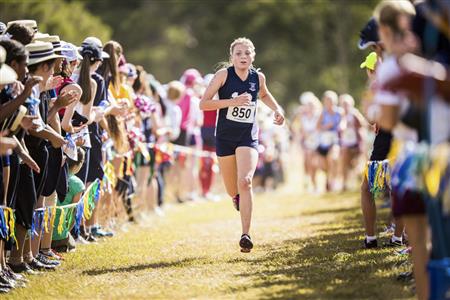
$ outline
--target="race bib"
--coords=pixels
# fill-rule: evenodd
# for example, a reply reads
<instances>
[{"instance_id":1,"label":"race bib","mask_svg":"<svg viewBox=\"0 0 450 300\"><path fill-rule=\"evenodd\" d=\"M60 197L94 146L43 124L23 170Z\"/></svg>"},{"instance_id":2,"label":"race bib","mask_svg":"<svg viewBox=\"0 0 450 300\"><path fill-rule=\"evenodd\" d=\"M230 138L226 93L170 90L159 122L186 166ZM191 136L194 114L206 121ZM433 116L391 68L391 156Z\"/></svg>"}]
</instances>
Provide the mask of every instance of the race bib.
<instances>
[{"instance_id":1,"label":"race bib","mask_svg":"<svg viewBox=\"0 0 450 300\"><path fill-rule=\"evenodd\" d=\"M234 106L228 107L228 110L226 118L229 120L237 122L246 123L254 123L255 119L256 103L252 102L250 106Z\"/></svg>"},{"instance_id":2,"label":"race bib","mask_svg":"<svg viewBox=\"0 0 450 300\"><path fill-rule=\"evenodd\" d=\"M358 143L358 140L356 132L353 128L348 128L344 130L342 134L342 143L345 145L350 145L348 146L354 145Z\"/></svg>"}]
</instances>

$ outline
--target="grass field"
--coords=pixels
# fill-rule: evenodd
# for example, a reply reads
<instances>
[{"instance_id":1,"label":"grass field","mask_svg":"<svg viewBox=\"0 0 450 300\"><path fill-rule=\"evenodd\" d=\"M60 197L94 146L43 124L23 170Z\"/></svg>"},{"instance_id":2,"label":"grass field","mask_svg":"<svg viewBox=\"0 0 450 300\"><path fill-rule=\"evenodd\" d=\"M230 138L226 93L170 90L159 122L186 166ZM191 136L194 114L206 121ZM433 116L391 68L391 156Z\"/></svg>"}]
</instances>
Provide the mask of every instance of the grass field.
<instances>
[{"instance_id":1,"label":"grass field","mask_svg":"<svg viewBox=\"0 0 450 300\"><path fill-rule=\"evenodd\" d=\"M13 299L231 299L412 299L410 288L394 280L399 269L393 269L394 265L402 260L389 249L363 250L361 242L362 234L358 194L354 192L321 196L299 194L293 184L278 191L257 195L252 232L255 248L250 254L239 253L240 223L238 213L233 209L230 201L177 205L168 209L164 218L153 216L146 222L129 226L127 232L119 232L116 237L102 241L97 245L79 246L76 252L66 254L64 264L57 271L30 277L29 288L19 289L7 296Z\"/></svg>"}]
</instances>

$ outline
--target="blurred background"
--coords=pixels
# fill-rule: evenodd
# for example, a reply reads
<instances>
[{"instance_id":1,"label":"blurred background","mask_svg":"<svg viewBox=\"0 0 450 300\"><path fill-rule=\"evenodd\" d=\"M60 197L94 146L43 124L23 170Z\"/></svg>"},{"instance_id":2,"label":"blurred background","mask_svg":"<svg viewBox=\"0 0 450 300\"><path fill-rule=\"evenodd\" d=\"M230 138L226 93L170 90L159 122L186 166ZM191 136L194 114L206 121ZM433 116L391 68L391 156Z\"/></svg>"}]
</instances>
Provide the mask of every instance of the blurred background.
<instances>
[{"instance_id":1,"label":"blurred background","mask_svg":"<svg viewBox=\"0 0 450 300\"><path fill-rule=\"evenodd\" d=\"M104 43L110 39L117 40L123 45L127 59L134 64L141 64L163 83L180 77L185 68L195 67L204 74L214 72L219 62L228 60L228 48L233 39L240 36L248 37L254 42L256 49L256 66L268 75L269 87L278 100L287 108L292 104L297 104L300 93L308 89L321 96L325 89L333 89L340 93L346 92L354 95L357 103L365 84L366 76L358 67L366 54L357 49L358 34L371 15L373 9L378 1L374 0L355 1L347 0L305 0L225 0L172 0L168 1L134 0L119 1L109 0L81 1L74 0L28 1L0 0L0 21L6 23L11 20L22 19L36 19L40 31L59 35L63 39L79 45L86 36L98 36Z\"/></svg>"}]
</instances>

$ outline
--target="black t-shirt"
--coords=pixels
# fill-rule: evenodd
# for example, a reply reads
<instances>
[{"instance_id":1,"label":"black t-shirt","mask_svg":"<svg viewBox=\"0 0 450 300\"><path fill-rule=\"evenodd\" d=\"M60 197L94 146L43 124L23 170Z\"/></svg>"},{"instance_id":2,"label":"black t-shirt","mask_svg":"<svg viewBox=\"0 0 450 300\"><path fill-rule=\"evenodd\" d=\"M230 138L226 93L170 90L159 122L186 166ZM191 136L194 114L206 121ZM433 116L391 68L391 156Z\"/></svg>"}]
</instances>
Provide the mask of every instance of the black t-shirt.
<instances>
[{"instance_id":1,"label":"black t-shirt","mask_svg":"<svg viewBox=\"0 0 450 300\"><path fill-rule=\"evenodd\" d=\"M46 124L48 123L49 101L51 100L51 96L49 91L45 91L45 92L40 93L39 100L40 98L39 111L42 119L45 125ZM44 139L29 135L25 135L25 140L27 147L32 148L38 148L43 141L44 143Z\"/></svg>"},{"instance_id":2,"label":"black t-shirt","mask_svg":"<svg viewBox=\"0 0 450 300\"><path fill-rule=\"evenodd\" d=\"M381 161L386 159L391 147L392 139L393 137L391 132L383 130L384 129L379 129L376 135L373 146L373 150L370 159L372 161Z\"/></svg>"}]
</instances>

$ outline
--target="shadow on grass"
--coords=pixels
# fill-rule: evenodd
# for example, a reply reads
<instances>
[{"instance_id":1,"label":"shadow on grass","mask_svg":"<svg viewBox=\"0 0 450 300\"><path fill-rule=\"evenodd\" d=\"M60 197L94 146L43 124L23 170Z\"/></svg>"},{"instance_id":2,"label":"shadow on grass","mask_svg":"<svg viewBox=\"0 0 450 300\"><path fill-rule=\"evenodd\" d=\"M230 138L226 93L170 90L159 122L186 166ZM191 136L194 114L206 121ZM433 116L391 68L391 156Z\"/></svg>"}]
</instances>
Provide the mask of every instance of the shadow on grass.
<instances>
[{"instance_id":1,"label":"shadow on grass","mask_svg":"<svg viewBox=\"0 0 450 300\"><path fill-rule=\"evenodd\" d=\"M363 249L361 238L363 231L360 219L359 206L346 209L329 210L337 215L337 220L332 229L326 229L321 231L319 236L300 239L285 240L280 243L261 245L262 250L268 252L265 256L255 262L248 262L255 265L254 272L245 272L237 275L238 277L249 278L250 285L237 286L231 290L237 292L252 288L259 289L261 299L404 299L412 296L402 284L396 281L392 273L393 261L397 259L389 249L367 250Z\"/></svg>"},{"instance_id":2,"label":"shadow on grass","mask_svg":"<svg viewBox=\"0 0 450 300\"><path fill-rule=\"evenodd\" d=\"M183 267L192 263L202 263L202 258L195 257L193 258L187 258L179 260L168 262L159 262L140 264L123 267L117 267L109 268L105 269L99 268L83 271L82 274L85 275L95 276L110 273L118 273L135 272L144 270L149 269L159 269L177 267Z\"/></svg>"}]
</instances>

